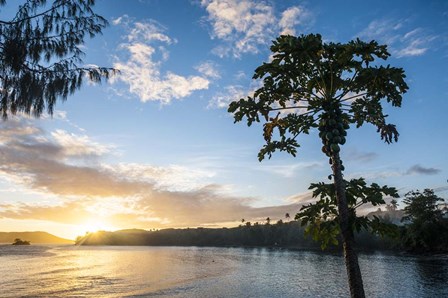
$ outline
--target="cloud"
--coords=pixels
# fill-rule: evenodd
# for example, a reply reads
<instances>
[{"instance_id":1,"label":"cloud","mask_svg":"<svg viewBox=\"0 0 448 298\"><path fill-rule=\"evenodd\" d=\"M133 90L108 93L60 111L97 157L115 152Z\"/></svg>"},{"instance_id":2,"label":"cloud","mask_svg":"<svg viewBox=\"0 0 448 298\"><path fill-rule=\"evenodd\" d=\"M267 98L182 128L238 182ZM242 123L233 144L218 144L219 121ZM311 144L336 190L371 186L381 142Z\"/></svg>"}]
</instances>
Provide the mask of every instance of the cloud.
<instances>
[{"instance_id":1,"label":"cloud","mask_svg":"<svg viewBox=\"0 0 448 298\"><path fill-rule=\"evenodd\" d=\"M317 167L322 167L322 163L320 162L301 162L303 163L299 163L284 165L262 165L260 168L261 170L276 174L285 178L291 178L295 176L297 172L302 171L308 171Z\"/></svg>"},{"instance_id":2,"label":"cloud","mask_svg":"<svg viewBox=\"0 0 448 298\"><path fill-rule=\"evenodd\" d=\"M127 36L128 42L134 42L147 41L145 42L158 41L163 42L167 44L171 44L177 42L177 41L171 38L162 32L166 31L166 28L159 23L153 20L150 20L145 22L135 22L131 28Z\"/></svg>"},{"instance_id":3,"label":"cloud","mask_svg":"<svg viewBox=\"0 0 448 298\"><path fill-rule=\"evenodd\" d=\"M406 172L407 175L419 174L424 175L433 175L437 174L441 172L441 170L436 168L432 168L428 167L428 168L416 164L409 168Z\"/></svg>"},{"instance_id":4,"label":"cloud","mask_svg":"<svg viewBox=\"0 0 448 298\"><path fill-rule=\"evenodd\" d=\"M308 205L308 204L316 202L318 200L317 198L313 198L312 193L311 191L307 191L307 192L296 194L287 198L286 200L289 202L298 204L303 205Z\"/></svg>"},{"instance_id":5,"label":"cloud","mask_svg":"<svg viewBox=\"0 0 448 298\"><path fill-rule=\"evenodd\" d=\"M375 20L369 23L369 25L362 31L358 35L363 38L378 40L380 43L384 43L389 46L392 54L399 58L404 57L419 56L425 54L431 47L432 42L438 37L427 33L427 31L422 28L418 28L408 29L408 21L404 20L386 19L381 20Z\"/></svg>"},{"instance_id":6,"label":"cloud","mask_svg":"<svg viewBox=\"0 0 448 298\"><path fill-rule=\"evenodd\" d=\"M40 192L48 192L56 195L69 196L130 196L142 189L142 184L135 182L130 182L114 176L98 167L92 167L91 156L97 157L106 152L108 147L94 142L90 143L88 137L69 134L61 130L56 131L49 135L42 129L33 127L30 122L8 120L8 125L15 134L11 134L8 129L1 129L0 134L0 147L1 151L0 158L0 175ZM74 145L75 140L81 141Z\"/></svg>"},{"instance_id":7,"label":"cloud","mask_svg":"<svg viewBox=\"0 0 448 298\"><path fill-rule=\"evenodd\" d=\"M138 201L131 203L118 205L114 205L113 211L101 216L102 220L112 223L117 227L159 228L176 227L215 226L225 223L231 223L235 224L243 218L249 221L262 221L268 216L274 219L284 218L285 213L293 214L300 209L300 205L295 203L280 206L262 207L250 207L242 198L225 197L205 188L194 192L170 192L162 191L150 196L141 197ZM8 204L0 204L0 217L14 219L37 219L69 224L81 224L87 219L98 218L98 210L104 210L105 206L98 207L95 200L78 200L54 206L45 206L21 203L16 205Z\"/></svg>"},{"instance_id":8,"label":"cloud","mask_svg":"<svg viewBox=\"0 0 448 298\"><path fill-rule=\"evenodd\" d=\"M214 96L210 100L208 104L207 108L223 108L227 109L231 102L249 96L253 96L254 92L262 86L262 80L251 80L249 87L244 87L240 85L234 84L236 85L229 85L223 88L225 90L216 92ZM239 72L237 75L242 76Z\"/></svg>"},{"instance_id":9,"label":"cloud","mask_svg":"<svg viewBox=\"0 0 448 298\"><path fill-rule=\"evenodd\" d=\"M282 218L286 212L292 213L300 208L296 202L284 206L256 207L251 206L255 199L231 195L223 185L211 184L207 180L214 176L213 172L187 168L174 165L166 167L156 167L151 165L122 163L114 164L101 163L102 158L110 154L113 149L99 143L85 141L91 139L86 136L79 136L60 130L49 133L42 129L35 127L33 122L21 119L7 121L0 133L0 177L25 188L44 196L46 195L52 199L33 203L26 202L0 203L0 217L14 219L43 220L61 223L80 224L84 221L99 217L117 227L160 228L164 227L211 226L238 222L243 218L252 221L262 220L268 216L272 218ZM86 159L93 155L98 159L92 163ZM100 150L100 154L94 155L95 150Z\"/></svg>"},{"instance_id":10,"label":"cloud","mask_svg":"<svg viewBox=\"0 0 448 298\"><path fill-rule=\"evenodd\" d=\"M108 165L103 165L103 168L107 169L110 173L114 173L118 176L126 177L130 180L146 183L151 182L154 186L154 188L172 191L190 191L202 188L208 180L216 175L214 172L197 169L193 169L176 165L172 165L164 167L160 167L143 164L129 163L118 163L120 164Z\"/></svg>"},{"instance_id":11,"label":"cloud","mask_svg":"<svg viewBox=\"0 0 448 298\"><path fill-rule=\"evenodd\" d=\"M400 49L397 53L397 57L415 56L419 56L424 54L428 49L429 48L424 45L428 45L428 41L430 41L430 38L416 38L418 39L411 40L404 48Z\"/></svg>"},{"instance_id":12,"label":"cloud","mask_svg":"<svg viewBox=\"0 0 448 298\"><path fill-rule=\"evenodd\" d=\"M245 88L239 85L230 85L225 87L223 92L217 92L212 98L209 102L208 107L209 108L227 108L231 102L247 96L250 92Z\"/></svg>"},{"instance_id":13,"label":"cloud","mask_svg":"<svg viewBox=\"0 0 448 298\"><path fill-rule=\"evenodd\" d=\"M0 204L0 218L5 218L26 220L26 219L51 221L60 223L71 224L80 224L82 219L91 217L93 215L86 211L84 206L79 202L69 202L61 205L51 206L44 206L20 203L22 204Z\"/></svg>"},{"instance_id":14,"label":"cloud","mask_svg":"<svg viewBox=\"0 0 448 298\"><path fill-rule=\"evenodd\" d=\"M61 146L64 150L63 154L67 156L82 156L86 157L93 156L100 156L110 152L111 146L105 146L93 141L86 135L79 136L79 135L67 133L66 131L61 130L57 130L51 133L51 135L57 144Z\"/></svg>"},{"instance_id":15,"label":"cloud","mask_svg":"<svg viewBox=\"0 0 448 298\"><path fill-rule=\"evenodd\" d=\"M298 25L303 24L304 21L309 20L310 16L310 13L302 7L298 6L294 6L289 8L282 12L282 15L279 24L281 30L280 35L296 35L295 27Z\"/></svg>"},{"instance_id":16,"label":"cloud","mask_svg":"<svg viewBox=\"0 0 448 298\"><path fill-rule=\"evenodd\" d=\"M37 127L32 126L28 125L22 125L19 121L17 116L13 116L7 121L2 121L2 126L0 130L0 144L9 141L15 137L22 138L28 136L28 135L41 134L43 133L43 130ZM24 117L23 122L26 121Z\"/></svg>"},{"instance_id":17,"label":"cloud","mask_svg":"<svg viewBox=\"0 0 448 298\"><path fill-rule=\"evenodd\" d=\"M216 64L210 61L208 61L201 64L194 68L198 71L198 72L202 74L206 77L213 79L218 79L222 77L217 69L217 68Z\"/></svg>"},{"instance_id":18,"label":"cloud","mask_svg":"<svg viewBox=\"0 0 448 298\"><path fill-rule=\"evenodd\" d=\"M392 177L400 177L408 175L435 175L440 173L441 171L440 169L428 167L424 167L418 164L412 166L407 170L392 169L382 170L384 171L377 170L370 172L364 172L354 173L347 175L347 178L350 179L358 177L363 177L368 180L385 179Z\"/></svg>"},{"instance_id":19,"label":"cloud","mask_svg":"<svg viewBox=\"0 0 448 298\"><path fill-rule=\"evenodd\" d=\"M223 41L223 44L219 45L214 49L213 53L221 57L227 56L231 54L235 57L240 58L242 54L251 53L258 53L260 46L266 47L273 37L281 32L295 32L295 26L302 23L304 17L309 18L310 14L302 7L298 6L291 7L284 11L280 19L276 14L274 7L265 1L235 0L201 0L201 6L205 8L208 14L207 20L211 27L211 38Z\"/></svg>"},{"instance_id":20,"label":"cloud","mask_svg":"<svg viewBox=\"0 0 448 298\"><path fill-rule=\"evenodd\" d=\"M86 130L79 126L74 123L68 118L67 113L66 111L56 110L55 110L53 114L54 115L43 114L40 118L40 119L49 120L57 120L62 121L66 123L72 127L75 128L81 132L86 132L84 131Z\"/></svg>"},{"instance_id":21,"label":"cloud","mask_svg":"<svg viewBox=\"0 0 448 298\"><path fill-rule=\"evenodd\" d=\"M448 186L441 186L433 188L433 190L437 193L448 191Z\"/></svg>"},{"instance_id":22,"label":"cloud","mask_svg":"<svg viewBox=\"0 0 448 298\"><path fill-rule=\"evenodd\" d=\"M112 24L117 26L120 25L126 29L127 35L123 36L129 42L134 42L147 41L145 42L158 41L163 42L168 44L177 43L177 40L170 37L164 33L168 29L155 20L137 21L125 14L113 20L112 19Z\"/></svg>"},{"instance_id":23,"label":"cloud","mask_svg":"<svg viewBox=\"0 0 448 298\"><path fill-rule=\"evenodd\" d=\"M353 160L363 162L369 162L375 160L378 156L378 154L374 152L362 152L355 149L351 149L347 150L347 156L349 156L351 160Z\"/></svg>"},{"instance_id":24,"label":"cloud","mask_svg":"<svg viewBox=\"0 0 448 298\"><path fill-rule=\"evenodd\" d=\"M126 16L124 16L113 21L114 24L123 25L127 32L125 38L128 42L120 44L119 48L119 54L126 57L117 57L113 67L121 71L121 75L113 78L112 83L122 82L129 86L128 92L139 97L142 102L153 101L157 101L163 104L168 104L174 99L181 99L191 95L194 91L208 89L210 82L206 75L200 76L194 75L184 76L176 74L170 71L162 72L161 69L162 65L169 57L169 53L165 46L178 42L165 34L166 28L152 20L141 22L134 22Z\"/></svg>"},{"instance_id":25,"label":"cloud","mask_svg":"<svg viewBox=\"0 0 448 298\"><path fill-rule=\"evenodd\" d=\"M368 172L356 172L346 175L347 180L348 179L352 179L362 177L369 181L375 181L378 179L387 179L393 177L400 177L404 175L403 172L396 169L388 169L386 170L376 170Z\"/></svg>"},{"instance_id":26,"label":"cloud","mask_svg":"<svg viewBox=\"0 0 448 298\"><path fill-rule=\"evenodd\" d=\"M156 199L153 197L145 197L140 203L142 207L150 206L150 210L172 224L184 226L189 226L207 225L228 222L237 222L244 218L247 220L261 220L269 216L273 218L283 218L285 212L291 212L300 208L297 204L293 204L281 206L263 207L254 207L248 206L252 199L225 196L211 188L206 187L197 191L187 193L183 192L159 192Z\"/></svg>"},{"instance_id":27,"label":"cloud","mask_svg":"<svg viewBox=\"0 0 448 298\"><path fill-rule=\"evenodd\" d=\"M234 76L235 79L238 80L246 79L247 77L246 73L243 71L241 70L237 72Z\"/></svg>"}]
</instances>

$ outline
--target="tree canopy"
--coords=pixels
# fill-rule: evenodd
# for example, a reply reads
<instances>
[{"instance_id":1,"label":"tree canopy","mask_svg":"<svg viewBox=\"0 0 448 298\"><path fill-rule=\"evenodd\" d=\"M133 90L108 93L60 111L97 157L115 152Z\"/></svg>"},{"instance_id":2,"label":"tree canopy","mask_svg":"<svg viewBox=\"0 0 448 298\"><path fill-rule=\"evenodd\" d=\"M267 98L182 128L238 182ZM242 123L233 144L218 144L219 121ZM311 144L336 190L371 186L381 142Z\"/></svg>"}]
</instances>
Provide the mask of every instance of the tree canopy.
<instances>
[{"instance_id":1,"label":"tree canopy","mask_svg":"<svg viewBox=\"0 0 448 298\"><path fill-rule=\"evenodd\" d=\"M84 54L81 48L87 36L93 37L100 33L108 24L107 20L92 11L95 0L55 0L48 6L46 0L26 0L18 9L14 17L9 20L0 20L0 85L1 96L0 112L5 120L10 113L24 112L38 117L45 111L52 115L57 100L66 100L68 96L80 88L85 77L94 82L100 82L118 71L114 69L83 64L82 58ZM6 5L6 0L0 0L0 6Z\"/></svg>"},{"instance_id":2,"label":"tree canopy","mask_svg":"<svg viewBox=\"0 0 448 298\"><path fill-rule=\"evenodd\" d=\"M387 60L390 55L385 45L379 45L376 41L364 42L358 39L345 43L323 43L321 35L315 34L298 36L281 36L274 41L271 50L274 54L271 62L265 63L255 70L254 79L262 79L263 86L256 90L253 95L231 103L228 111L234 114L235 122L241 121L245 117L249 126L254 122L260 122L260 118L265 120L263 135L266 142L258 156L261 161L266 155L270 158L275 150L285 151L295 156L299 145L297 138L300 134L309 134L312 128L320 128L321 132L320 136L325 144L323 151L328 155L332 152L339 152L339 145L344 145L346 132L350 124L356 124L357 128L367 122L376 126L381 137L387 143L397 141L399 134L395 126L386 122L388 115L383 113L381 101L384 100L396 107L401 107L402 95L408 90L403 69L375 64L375 59Z\"/></svg>"},{"instance_id":3,"label":"tree canopy","mask_svg":"<svg viewBox=\"0 0 448 298\"><path fill-rule=\"evenodd\" d=\"M438 204L444 201L444 199L436 195L432 189L426 189L422 192L418 191L411 191L406 194L403 202L407 205L404 209L406 215L403 219L419 225L423 224L425 222L435 222L441 219L442 215L442 210L438 208Z\"/></svg>"},{"instance_id":4,"label":"tree canopy","mask_svg":"<svg viewBox=\"0 0 448 298\"><path fill-rule=\"evenodd\" d=\"M439 250L446 251L448 244L448 219L444 215L444 211L439 207L439 203L443 202L444 199L436 195L432 189L426 189L422 192L417 190L408 192L403 200L406 205L404 209L405 215L402 220L407 223L407 227L404 231L403 240L403 245L408 249L416 251L435 251Z\"/></svg>"}]
</instances>

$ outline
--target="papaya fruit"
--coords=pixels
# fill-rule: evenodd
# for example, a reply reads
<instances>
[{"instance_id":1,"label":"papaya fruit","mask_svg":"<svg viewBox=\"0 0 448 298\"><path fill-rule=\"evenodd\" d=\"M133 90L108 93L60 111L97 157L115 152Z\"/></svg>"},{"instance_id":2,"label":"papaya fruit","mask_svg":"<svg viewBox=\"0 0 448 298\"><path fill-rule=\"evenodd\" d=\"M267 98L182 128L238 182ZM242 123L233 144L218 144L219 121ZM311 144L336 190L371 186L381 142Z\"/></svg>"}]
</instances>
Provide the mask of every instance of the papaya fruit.
<instances>
[{"instance_id":1,"label":"papaya fruit","mask_svg":"<svg viewBox=\"0 0 448 298\"><path fill-rule=\"evenodd\" d=\"M330 149L331 147L331 151L336 153L340 151L340 149L339 145L334 143L335 144L331 144Z\"/></svg>"}]
</instances>

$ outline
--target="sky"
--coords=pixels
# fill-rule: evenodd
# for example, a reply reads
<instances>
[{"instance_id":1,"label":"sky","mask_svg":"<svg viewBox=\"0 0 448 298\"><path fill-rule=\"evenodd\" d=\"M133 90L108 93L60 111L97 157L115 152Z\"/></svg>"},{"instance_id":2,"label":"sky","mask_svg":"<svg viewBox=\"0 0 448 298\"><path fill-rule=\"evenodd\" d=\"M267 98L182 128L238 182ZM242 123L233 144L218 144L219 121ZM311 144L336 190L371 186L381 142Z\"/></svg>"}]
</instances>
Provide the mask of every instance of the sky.
<instances>
[{"instance_id":1,"label":"sky","mask_svg":"<svg viewBox=\"0 0 448 298\"><path fill-rule=\"evenodd\" d=\"M396 124L400 134L399 142L388 145L382 142L374 126L350 127L346 143L341 149L346 179L364 177L367 181L396 187L402 197L410 190L433 188L440 197L448 199L448 116L448 33L448 1L359 1L139 0L98 0L94 10L111 22L102 35L89 40L83 46L85 64L119 68L122 74L101 85L89 83L66 101L58 103L53 116L44 115L39 119L18 115L0 123L0 231L31 231L42 230L71 239L88 231L133 228L145 229L236 226L244 219L251 222L284 219L286 212L293 217L302 205L312 201L308 188L311 182L326 181L331 171L316 131L300 137L297 158L280 152L260 163L256 155L264 143L261 124L248 127L242 122L235 124L227 109L229 103L247 95L260 85L251 78L256 67L269 60L271 43L278 35L320 33L325 41L345 43L355 38L387 44L392 56L384 63L404 68L410 89L404 96L401 109L385 106L390 122ZM0 11L0 20L8 17L16 6L11 4Z\"/></svg>"}]
</instances>

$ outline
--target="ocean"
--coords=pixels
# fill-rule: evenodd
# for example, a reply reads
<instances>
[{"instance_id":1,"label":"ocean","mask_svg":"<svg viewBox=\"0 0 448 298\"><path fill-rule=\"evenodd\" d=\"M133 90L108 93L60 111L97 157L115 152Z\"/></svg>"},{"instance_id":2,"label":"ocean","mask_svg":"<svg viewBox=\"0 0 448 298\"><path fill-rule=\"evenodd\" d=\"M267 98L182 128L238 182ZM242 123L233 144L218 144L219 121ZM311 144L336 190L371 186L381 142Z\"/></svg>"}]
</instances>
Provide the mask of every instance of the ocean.
<instances>
[{"instance_id":1,"label":"ocean","mask_svg":"<svg viewBox=\"0 0 448 298\"><path fill-rule=\"evenodd\" d=\"M220 248L186 247L73 246L36 245L26 246L0 245L0 297L348 297L349 295L343 257L339 254L296 250L259 248ZM360 253L359 259L367 297L448 297L448 256L416 256L380 253Z\"/></svg>"}]
</instances>

